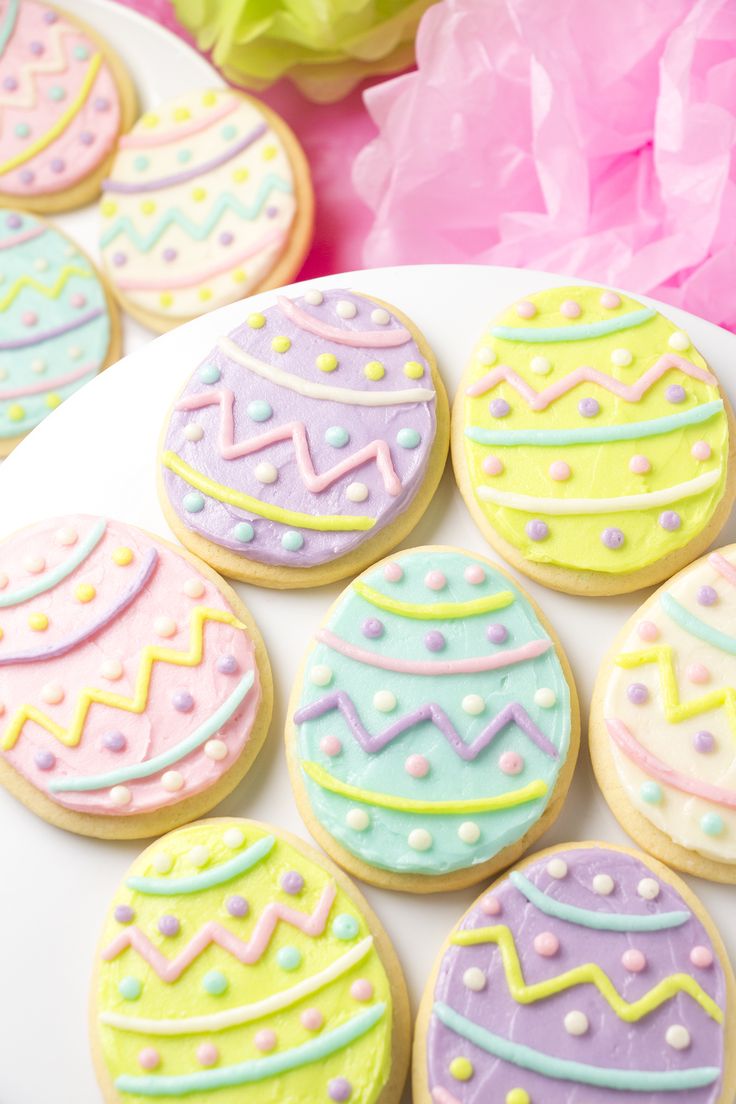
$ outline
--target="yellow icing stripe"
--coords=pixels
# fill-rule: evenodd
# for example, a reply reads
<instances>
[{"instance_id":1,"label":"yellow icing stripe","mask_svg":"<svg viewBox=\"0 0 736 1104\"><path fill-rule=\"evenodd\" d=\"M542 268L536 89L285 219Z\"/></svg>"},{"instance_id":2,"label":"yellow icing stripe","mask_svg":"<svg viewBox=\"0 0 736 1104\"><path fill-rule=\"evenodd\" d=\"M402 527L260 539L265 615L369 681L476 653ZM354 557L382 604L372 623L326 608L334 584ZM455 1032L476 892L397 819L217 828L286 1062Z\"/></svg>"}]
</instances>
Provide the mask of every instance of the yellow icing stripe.
<instances>
[{"instance_id":1,"label":"yellow icing stripe","mask_svg":"<svg viewBox=\"0 0 736 1104\"><path fill-rule=\"evenodd\" d=\"M463 602L443 603L411 603L383 594L359 579L353 582L353 590L372 605L380 609L413 619L421 620L450 619L458 619L506 608L514 601L513 591L501 591L491 595Z\"/></svg>"},{"instance_id":2,"label":"yellow icing stripe","mask_svg":"<svg viewBox=\"0 0 736 1104\"><path fill-rule=\"evenodd\" d=\"M736 736L736 689L729 687L717 689L686 702L681 701L672 648L668 645L658 645L650 648L617 656L616 665L628 669L652 663L657 663L660 679L666 719L671 723L676 723L693 718L698 715L721 707L725 708L732 731Z\"/></svg>"},{"instance_id":3,"label":"yellow icing stripe","mask_svg":"<svg viewBox=\"0 0 736 1104\"><path fill-rule=\"evenodd\" d=\"M64 131L85 102L98 73L101 63L101 55L98 53L93 56L78 93L67 109L50 129L37 140L15 155L0 165L0 176L8 172L31 159L48 146Z\"/></svg>"},{"instance_id":4,"label":"yellow icing stripe","mask_svg":"<svg viewBox=\"0 0 736 1104\"><path fill-rule=\"evenodd\" d=\"M25 287L31 287L45 297L51 299L58 298L69 278L74 275L85 278L91 278L92 274L89 269L74 265L67 265L62 268L56 281L53 285L46 285L38 281L35 277L25 274L19 277L0 301L0 312L5 311L13 302Z\"/></svg>"},{"instance_id":5,"label":"yellow icing stripe","mask_svg":"<svg viewBox=\"0 0 736 1104\"><path fill-rule=\"evenodd\" d=\"M246 628L231 612L198 606L192 611L190 626L190 648L186 652L158 646L147 646L142 650L140 666L133 697L129 698L102 690L86 689L80 693L70 726L65 729L33 705L22 705L15 713L4 735L1 746L5 750L11 749L15 744L27 720L31 720L43 727L67 747L75 747L79 744L90 706L95 703L138 714L144 711L147 704L153 664L159 662L186 667L196 667L202 662L204 641L204 622L215 621L241 629Z\"/></svg>"},{"instance_id":6,"label":"yellow icing stripe","mask_svg":"<svg viewBox=\"0 0 736 1104\"><path fill-rule=\"evenodd\" d=\"M539 778L519 789L484 798L442 801L426 801L394 796L374 791L367 791L336 779L316 763L307 761L302 763L305 773L323 789L368 805L411 813L437 815L464 814L499 811L518 806L545 796L548 790L547 784Z\"/></svg>"},{"instance_id":7,"label":"yellow icing stripe","mask_svg":"<svg viewBox=\"0 0 736 1104\"><path fill-rule=\"evenodd\" d=\"M210 497L243 510L283 524L311 530L328 531L370 530L375 524L375 519L364 516L338 515L315 515L292 511L258 499L220 484L192 468L172 451L165 451L162 458L163 464L195 488Z\"/></svg>"},{"instance_id":8,"label":"yellow icing stripe","mask_svg":"<svg viewBox=\"0 0 736 1104\"><path fill-rule=\"evenodd\" d=\"M553 977L530 985L526 983L512 933L505 924L488 927L457 931L451 938L451 943L462 946L473 946L490 943L496 944L500 950L508 988L513 999L522 1004L530 1004L584 984L593 984L620 1019L629 1023L635 1023L683 991L691 996L712 1019L719 1023L723 1021L723 1011L691 976L683 973L673 974L661 981L636 1001L628 1002L619 993L608 976L597 963L587 963Z\"/></svg>"}]
</instances>

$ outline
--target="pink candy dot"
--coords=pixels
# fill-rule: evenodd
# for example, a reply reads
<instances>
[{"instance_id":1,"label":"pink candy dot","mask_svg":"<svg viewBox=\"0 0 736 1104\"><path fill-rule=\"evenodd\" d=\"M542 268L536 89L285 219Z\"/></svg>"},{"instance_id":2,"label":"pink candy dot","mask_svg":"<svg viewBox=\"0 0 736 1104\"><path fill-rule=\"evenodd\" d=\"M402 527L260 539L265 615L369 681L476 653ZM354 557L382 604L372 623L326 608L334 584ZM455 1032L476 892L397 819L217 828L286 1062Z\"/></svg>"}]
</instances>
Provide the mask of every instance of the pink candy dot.
<instances>
[{"instance_id":1,"label":"pink candy dot","mask_svg":"<svg viewBox=\"0 0 736 1104\"><path fill-rule=\"evenodd\" d=\"M646 620L642 620L637 627L637 633L640 639L650 642L659 638L659 630L653 622Z\"/></svg>"},{"instance_id":2,"label":"pink candy dot","mask_svg":"<svg viewBox=\"0 0 736 1104\"><path fill-rule=\"evenodd\" d=\"M274 1049L277 1043L277 1037L274 1030L265 1028L257 1032L254 1039L254 1045L259 1051L268 1052Z\"/></svg>"},{"instance_id":3,"label":"pink candy dot","mask_svg":"<svg viewBox=\"0 0 736 1104\"><path fill-rule=\"evenodd\" d=\"M339 754L342 750L342 744L340 740L337 736L331 734L323 737L320 742L320 749L328 756L333 757Z\"/></svg>"},{"instance_id":4,"label":"pink candy dot","mask_svg":"<svg viewBox=\"0 0 736 1104\"><path fill-rule=\"evenodd\" d=\"M566 300L561 304L560 311L564 316L571 319L578 318L582 312L580 305L576 300Z\"/></svg>"},{"instance_id":5,"label":"pink candy dot","mask_svg":"<svg viewBox=\"0 0 736 1104\"><path fill-rule=\"evenodd\" d=\"M486 915L493 916L499 915L501 911L501 905L497 898L492 894L488 894L481 900L480 905L481 909Z\"/></svg>"},{"instance_id":6,"label":"pink candy dot","mask_svg":"<svg viewBox=\"0 0 736 1104\"><path fill-rule=\"evenodd\" d=\"M313 1031L318 1031L323 1026L324 1020L323 1014L317 1008L310 1008L305 1010L301 1013L300 1020L302 1025L306 1030Z\"/></svg>"},{"instance_id":7,"label":"pink candy dot","mask_svg":"<svg viewBox=\"0 0 736 1104\"><path fill-rule=\"evenodd\" d=\"M643 952L637 949L631 948L623 953L621 961L625 969L633 973L638 973L644 970L647 965L647 960Z\"/></svg>"},{"instance_id":8,"label":"pink candy dot","mask_svg":"<svg viewBox=\"0 0 736 1104\"><path fill-rule=\"evenodd\" d=\"M152 1047L145 1047L139 1052L138 1059L139 1064L143 1069L150 1070L156 1069L159 1065L161 1060L160 1054L156 1048Z\"/></svg>"},{"instance_id":9,"label":"pink candy dot","mask_svg":"<svg viewBox=\"0 0 736 1104\"><path fill-rule=\"evenodd\" d=\"M536 315L537 311L535 304L529 301L521 301L516 304L516 312L519 317L525 319L531 319Z\"/></svg>"},{"instance_id":10,"label":"pink candy dot","mask_svg":"<svg viewBox=\"0 0 736 1104\"><path fill-rule=\"evenodd\" d=\"M524 759L519 753L511 751L507 751L500 756L498 765L501 771L508 775L515 775L520 773L524 765Z\"/></svg>"},{"instance_id":11,"label":"pink candy dot","mask_svg":"<svg viewBox=\"0 0 736 1104\"><path fill-rule=\"evenodd\" d=\"M358 979L351 985L350 994L356 1001L365 1002L372 998L374 990L372 983L366 979Z\"/></svg>"},{"instance_id":12,"label":"pink candy dot","mask_svg":"<svg viewBox=\"0 0 736 1104\"><path fill-rule=\"evenodd\" d=\"M489 455L482 461L482 468L485 474L494 476L499 475L504 471L504 466L501 460L497 457L493 455Z\"/></svg>"},{"instance_id":13,"label":"pink candy dot","mask_svg":"<svg viewBox=\"0 0 736 1104\"><path fill-rule=\"evenodd\" d=\"M697 945L690 951L690 960L693 965L700 968L707 968L711 966L713 962L713 953L706 947L701 945Z\"/></svg>"},{"instance_id":14,"label":"pink candy dot","mask_svg":"<svg viewBox=\"0 0 736 1104\"><path fill-rule=\"evenodd\" d=\"M87 302L86 298L83 294L79 293L75 293L70 296L70 303L72 307L79 308L83 307Z\"/></svg>"},{"instance_id":15,"label":"pink candy dot","mask_svg":"<svg viewBox=\"0 0 736 1104\"><path fill-rule=\"evenodd\" d=\"M405 762L405 768L408 774L415 778L422 778L430 771L430 763L423 755L417 754L413 754L408 757Z\"/></svg>"},{"instance_id":16,"label":"pink candy dot","mask_svg":"<svg viewBox=\"0 0 736 1104\"><path fill-rule=\"evenodd\" d=\"M38 321L38 315L32 311L27 311L22 314L21 319L22 324L28 327L31 327L36 325Z\"/></svg>"},{"instance_id":17,"label":"pink candy dot","mask_svg":"<svg viewBox=\"0 0 736 1104\"><path fill-rule=\"evenodd\" d=\"M700 663L692 663L686 669L686 676L689 681L695 684L700 684L707 683L710 679L710 673L707 667Z\"/></svg>"},{"instance_id":18,"label":"pink candy dot","mask_svg":"<svg viewBox=\"0 0 736 1104\"><path fill-rule=\"evenodd\" d=\"M430 589L437 591L444 589L447 583L447 579L443 572L436 570L431 570L425 577L425 585Z\"/></svg>"},{"instance_id":19,"label":"pink candy dot","mask_svg":"<svg viewBox=\"0 0 736 1104\"><path fill-rule=\"evenodd\" d=\"M203 1043L197 1047L196 1052L197 1061L203 1066L207 1067L215 1065L219 1058L219 1052L216 1046L210 1043Z\"/></svg>"},{"instance_id":20,"label":"pink candy dot","mask_svg":"<svg viewBox=\"0 0 736 1104\"><path fill-rule=\"evenodd\" d=\"M537 935L534 939L533 943L534 949L540 956L547 957L551 957L558 953L559 947L559 940L552 932L544 932Z\"/></svg>"},{"instance_id":21,"label":"pink candy dot","mask_svg":"<svg viewBox=\"0 0 736 1104\"><path fill-rule=\"evenodd\" d=\"M633 456L629 462L630 472L638 474L643 474L648 473L651 469L651 463L647 457L639 454Z\"/></svg>"},{"instance_id":22,"label":"pink candy dot","mask_svg":"<svg viewBox=\"0 0 736 1104\"><path fill-rule=\"evenodd\" d=\"M466 567L464 573L465 581L472 585L478 585L484 582L486 577L484 569L480 565L474 564Z\"/></svg>"},{"instance_id":23,"label":"pink candy dot","mask_svg":"<svg viewBox=\"0 0 736 1104\"><path fill-rule=\"evenodd\" d=\"M702 461L708 460L711 455L711 446L705 441L701 440L694 443L691 450L692 456L696 459Z\"/></svg>"},{"instance_id":24,"label":"pink candy dot","mask_svg":"<svg viewBox=\"0 0 736 1104\"><path fill-rule=\"evenodd\" d=\"M620 297L617 293L607 290L602 293L600 297L600 304L604 309L611 310L620 307L621 303Z\"/></svg>"},{"instance_id":25,"label":"pink candy dot","mask_svg":"<svg viewBox=\"0 0 736 1104\"><path fill-rule=\"evenodd\" d=\"M395 562L392 561L385 564L383 571L385 579L390 582L399 582L403 577L403 569Z\"/></svg>"},{"instance_id":26,"label":"pink candy dot","mask_svg":"<svg viewBox=\"0 0 736 1104\"><path fill-rule=\"evenodd\" d=\"M556 481L565 481L570 478L571 473L571 469L568 463L564 461L555 461L550 465L549 472L550 477Z\"/></svg>"}]
</instances>

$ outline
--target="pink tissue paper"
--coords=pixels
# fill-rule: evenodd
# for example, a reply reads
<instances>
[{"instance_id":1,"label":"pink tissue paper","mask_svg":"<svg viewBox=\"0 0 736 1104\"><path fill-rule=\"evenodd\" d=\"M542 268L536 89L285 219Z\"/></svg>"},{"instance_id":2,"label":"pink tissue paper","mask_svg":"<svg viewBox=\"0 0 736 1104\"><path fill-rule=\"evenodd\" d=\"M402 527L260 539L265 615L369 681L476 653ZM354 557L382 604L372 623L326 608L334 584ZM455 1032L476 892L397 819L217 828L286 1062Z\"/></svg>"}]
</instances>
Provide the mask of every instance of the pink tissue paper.
<instances>
[{"instance_id":1,"label":"pink tissue paper","mask_svg":"<svg viewBox=\"0 0 736 1104\"><path fill-rule=\"evenodd\" d=\"M432 262L490 263L552 270L647 293L736 330L736 102L736 0L443 0L424 14L417 41L418 69L368 89L363 98L380 133L359 152L353 171L354 186L376 216L362 251L365 265Z\"/></svg>"}]
</instances>

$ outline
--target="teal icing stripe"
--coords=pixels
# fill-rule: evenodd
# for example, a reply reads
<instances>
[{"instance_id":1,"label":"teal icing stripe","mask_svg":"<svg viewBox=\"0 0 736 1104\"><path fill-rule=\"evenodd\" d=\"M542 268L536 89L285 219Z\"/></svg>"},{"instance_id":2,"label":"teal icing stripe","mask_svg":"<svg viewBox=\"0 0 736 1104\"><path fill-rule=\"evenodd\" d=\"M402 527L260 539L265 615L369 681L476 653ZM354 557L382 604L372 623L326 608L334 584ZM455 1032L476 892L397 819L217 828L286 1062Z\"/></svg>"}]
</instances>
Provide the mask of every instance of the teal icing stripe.
<instances>
[{"instance_id":1,"label":"teal icing stripe","mask_svg":"<svg viewBox=\"0 0 736 1104\"><path fill-rule=\"evenodd\" d=\"M688 633L709 644L731 655L736 655L736 637L730 636L708 625L681 605L676 599L666 592L659 600L665 613L682 628Z\"/></svg>"},{"instance_id":2,"label":"teal icing stripe","mask_svg":"<svg viewBox=\"0 0 736 1104\"><path fill-rule=\"evenodd\" d=\"M436 1002L433 1008L434 1014L448 1029L479 1048L495 1057L519 1067L552 1079L570 1081L591 1086L631 1092L673 1092L704 1087L712 1084L722 1076L719 1067L693 1067L684 1069L655 1071L594 1066L549 1055L527 1046L496 1035L462 1016L442 1002Z\"/></svg>"},{"instance_id":3,"label":"teal icing stripe","mask_svg":"<svg viewBox=\"0 0 736 1104\"><path fill-rule=\"evenodd\" d=\"M7 594L0 593L0 608L5 608L19 604L46 592L56 586L74 572L91 553L99 543L105 533L107 522L101 518L87 536L69 557L52 570L44 574L33 582L20 589Z\"/></svg>"},{"instance_id":4,"label":"teal icing stripe","mask_svg":"<svg viewBox=\"0 0 736 1104\"><path fill-rule=\"evenodd\" d=\"M544 430L536 429L504 430L493 430L472 426L465 430L466 437L481 445L530 446L553 446L611 442L644 438L662 435L685 426L703 423L723 411L723 401L715 400L683 412L659 418L626 424L597 427L582 426L577 428Z\"/></svg>"},{"instance_id":5,"label":"teal icing stripe","mask_svg":"<svg viewBox=\"0 0 736 1104\"><path fill-rule=\"evenodd\" d=\"M254 683L254 672L249 670L231 694L209 718L189 736L171 748L148 761L118 768L103 774L75 779L64 779L49 784L49 791L54 793L65 792L85 792L105 788L136 779L148 777L178 761L199 747L217 732L230 719L242 702Z\"/></svg>"},{"instance_id":6,"label":"teal icing stripe","mask_svg":"<svg viewBox=\"0 0 736 1104\"><path fill-rule=\"evenodd\" d=\"M266 836L257 841L238 856L203 873L181 878L155 878L132 876L126 880L127 887L147 895L161 896L196 893L227 882L252 868L270 853L275 843L275 836Z\"/></svg>"},{"instance_id":7,"label":"teal icing stripe","mask_svg":"<svg viewBox=\"0 0 736 1104\"><path fill-rule=\"evenodd\" d=\"M18 12L19 0L10 0L5 20L0 30L0 56L2 55L14 30Z\"/></svg>"},{"instance_id":8,"label":"teal icing stripe","mask_svg":"<svg viewBox=\"0 0 736 1104\"><path fill-rule=\"evenodd\" d=\"M594 323L543 328L496 326L491 329L492 335L498 338L518 342L523 341L532 343L555 342L573 342L603 336L636 327L655 317L656 313L653 309L644 308L621 316Z\"/></svg>"},{"instance_id":9,"label":"teal icing stripe","mask_svg":"<svg viewBox=\"0 0 736 1104\"><path fill-rule=\"evenodd\" d=\"M101 236L100 244L103 249L120 234L125 233L141 252L148 252L156 243L170 225L176 224L193 239L201 241L207 237L227 210L233 210L240 218L251 221L258 217L272 191L277 190L286 193L291 193L292 189L290 184L274 174L269 174L263 179L252 204L248 207L244 206L237 197L229 193L221 194L202 224L196 224L176 208L169 209L155 225L148 235L141 235L129 217L125 216L115 221Z\"/></svg>"},{"instance_id":10,"label":"teal icing stripe","mask_svg":"<svg viewBox=\"0 0 736 1104\"><path fill-rule=\"evenodd\" d=\"M257 1083L323 1060L364 1036L384 1016L387 1006L383 1001L353 1017L345 1023L315 1039L283 1052L217 1069L198 1071L190 1074L165 1076L149 1075L140 1076L120 1075L115 1082L117 1091L151 1097L176 1097L184 1094Z\"/></svg>"},{"instance_id":11,"label":"teal icing stripe","mask_svg":"<svg viewBox=\"0 0 736 1104\"><path fill-rule=\"evenodd\" d=\"M681 926L691 918L691 914L686 911L642 915L605 913L585 909L559 901L542 892L522 874L517 871L511 871L510 878L512 884L536 907L545 914L591 929L624 932L647 932L665 930Z\"/></svg>"}]
</instances>

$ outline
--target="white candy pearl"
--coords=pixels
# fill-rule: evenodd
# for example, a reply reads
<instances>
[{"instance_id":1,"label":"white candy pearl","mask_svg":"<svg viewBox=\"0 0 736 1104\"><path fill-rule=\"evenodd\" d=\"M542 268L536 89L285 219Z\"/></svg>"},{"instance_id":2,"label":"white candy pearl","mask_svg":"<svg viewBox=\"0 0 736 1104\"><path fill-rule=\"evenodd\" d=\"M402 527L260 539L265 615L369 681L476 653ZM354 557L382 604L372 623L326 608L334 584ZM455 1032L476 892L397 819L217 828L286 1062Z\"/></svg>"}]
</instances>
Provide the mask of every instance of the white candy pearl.
<instances>
[{"instance_id":1,"label":"white candy pearl","mask_svg":"<svg viewBox=\"0 0 736 1104\"><path fill-rule=\"evenodd\" d=\"M130 803L132 796L129 788L122 785L115 785L110 792L110 800L112 804L118 807L126 806Z\"/></svg>"},{"instance_id":2,"label":"white candy pearl","mask_svg":"<svg viewBox=\"0 0 736 1104\"><path fill-rule=\"evenodd\" d=\"M484 972L478 967L470 967L463 973L463 982L466 987L472 991L479 992L485 988L487 983L487 978Z\"/></svg>"},{"instance_id":3,"label":"white candy pearl","mask_svg":"<svg viewBox=\"0 0 736 1104\"><path fill-rule=\"evenodd\" d=\"M685 1049L690 1046L691 1037L687 1028L684 1025L676 1024L671 1026L666 1030L665 1039L668 1045L674 1049L679 1050Z\"/></svg>"},{"instance_id":4,"label":"white candy pearl","mask_svg":"<svg viewBox=\"0 0 736 1104\"><path fill-rule=\"evenodd\" d=\"M329 666L322 664L318 664L310 669L310 679L313 684L317 686L327 686L332 681L333 675L333 671Z\"/></svg>"},{"instance_id":5,"label":"white candy pearl","mask_svg":"<svg viewBox=\"0 0 736 1104\"><path fill-rule=\"evenodd\" d=\"M548 358L541 356L534 356L530 363L531 370L536 374L541 375L547 375L551 369L551 364Z\"/></svg>"},{"instance_id":6,"label":"white candy pearl","mask_svg":"<svg viewBox=\"0 0 736 1104\"><path fill-rule=\"evenodd\" d=\"M553 858L548 863L546 869L548 874L552 877L559 880L565 878L568 872L568 866L564 859L558 858Z\"/></svg>"},{"instance_id":7,"label":"white candy pearl","mask_svg":"<svg viewBox=\"0 0 736 1104\"><path fill-rule=\"evenodd\" d=\"M647 900L655 900L659 895L660 891L660 887L657 881L652 878L644 878L638 883L637 890L638 894L643 898Z\"/></svg>"},{"instance_id":8,"label":"white candy pearl","mask_svg":"<svg viewBox=\"0 0 736 1104\"><path fill-rule=\"evenodd\" d=\"M613 892L614 886L614 880L610 875L602 873L594 876L593 883L593 889L596 894L604 896L608 896Z\"/></svg>"},{"instance_id":9,"label":"white candy pearl","mask_svg":"<svg viewBox=\"0 0 736 1104\"><path fill-rule=\"evenodd\" d=\"M37 374L41 374L45 372L47 367L46 363L42 358L37 358L31 361L31 370Z\"/></svg>"},{"instance_id":10,"label":"white candy pearl","mask_svg":"<svg viewBox=\"0 0 736 1104\"><path fill-rule=\"evenodd\" d=\"M267 461L263 461L256 465L254 472L255 477L261 484L273 484L278 478L278 471L274 464Z\"/></svg>"},{"instance_id":11,"label":"white candy pearl","mask_svg":"<svg viewBox=\"0 0 736 1104\"><path fill-rule=\"evenodd\" d=\"M577 1036L585 1035L589 1028L589 1023L588 1018L584 1012L578 1010L574 1010L567 1013L564 1018L564 1025L566 1030L570 1035Z\"/></svg>"},{"instance_id":12,"label":"white candy pearl","mask_svg":"<svg viewBox=\"0 0 736 1104\"><path fill-rule=\"evenodd\" d=\"M495 350L488 346L481 346L477 351L476 355L479 363L485 366L490 366L494 364L497 358Z\"/></svg>"},{"instance_id":13,"label":"white candy pearl","mask_svg":"<svg viewBox=\"0 0 736 1104\"><path fill-rule=\"evenodd\" d=\"M203 845L197 845L189 851L187 858L190 864L198 868L204 867L209 862L210 856L209 849Z\"/></svg>"},{"instance_id":14,"label":"white candy pearl","mask_svg":"<svg viewBox=\"0 0 736 1104\"><path fill-rule=\"evenodd\" d=\"M369 493L367 485L361 482L354 482L349 484L346 490L346 497L349 501L357 503L364 502L367 498Z\"/></svg>"},{"instance_id":15,"label":"white candy pearl","mask_svg":"<svg viewBox=\"0 0 736 1104\"><path fill-rule=\"evenodd\" d=\"M152 859L152 865L155 871L160 874L167 874L171 869L173 865L173 857L167 852L162 851L155 854Z\"/></svg>"},{"instance_id":16,"label":"white candy pearl","mask_svg":"<svg viewBox=\"0 0 736 1104\"><path fill-rule=\"evenodd\" d=\"M669 336L668 343L670 347L678 351L686 350L690 345L690 340L687 334L682 331L675 331Z\"/></svg>"},{"instance_id":17,"label":"white candy pearl","mask_svg":"<svg viewBox=\"0 0 736 1104\"><path fill-rule=\"evenodd\" d=\"M182 789L184 782L183 776L179 771L172 770L164 773L161 780L162 787L170 792L176 792Z\"/></svg>"},{"instance_id":18,"label":"white candy pearl","mask_svg":"<svg viewBox=\"0 0 736 1104\"><path fill-rule=\"evenodd\" d=\"M227 746L222 740L216 739L211 739L204 745L204 752L207 757L215 761L222 761L227 755Z\"/></svg>"},{"instance_id":19,"label":"white candy pearl","mask_svg":"<svg viewBox=\"0 0 736 1104\"><path fill-rule=\"evenodd\" d=\"M177 627L176 623L171 617L161 616L155 619L154 624L154 630L157 635L164 638L168 638L174 636L177 631Z\"/></svg>"},{"instance_id":20,"label":"white candy pearl","mask_svg":"<svg viewBox=\"0 0 736 1104\"><path fill-rule=\"evenodd\" d=\"M420 851L426 851L431 847L433 842L431 834L425 829L418 828L411 831L408 837L408 844L413 850Z\"/></svg>"},{"instance_id":21,"label":"white candy pearl","mask_svg":"<svg viewBox=\"0 0 736 1104\"><path fill-rule=\"evenodd\" d=\"M184 594L189 597L194 599L201 598L206 590L204 584L200 579L192 578L185 582L182 589Z\"/></svg>"},{"instance_id":22,"label":"white candy pearl","mask_svg":"<svg viewBox=\"0 0 736 1104\"><path fill-rule=\"evenodd\" d=\"M462 700L462 707L463 711L470 715L476 716L484 712L486 705L485 700L479 694L468 694Z\"/></svg>"},{"instance_id":23,"label":"white candy pearl","mask_svg":"<svg viewBox=\"0 0 736 1104\"><path fill-rule=\"evenodd\" d=\"M617 348L611 352L610 359L614 365L623 367L631 364L633 359L633 355L628 349L622 348Z\"/></svg>"},{"instance_id":24,"label":"white candy pearl","mask_svg":"<svg viewBox=\"0 0 736 1104\"><path fill-rule=\"evenodd\" d=\"M308 304L317 306L322 304L324 298L322 293L317 289L309 289L303 297Z\"/></svg>"},{"instance_id":25,"label":"white candy pearl","mask_svg":"<svg viewBox=\"0 0 736 1104\"><path fill-rule=\"evenodd\" d=\"M379 325L388 325L390 321L390 315L384 308L376 308L371 313L371 319L374 324Z\"/></svg>"},{"instance_id":26,"label":"white candy pearl","mask_svg":"<svg viewBox=\"0 0 736 1104\"><path fill-rule=\"evenodd\" d=\"M397 700L393 692L389 690L382 690L375 693L373 700L373 704L376 709L381 712L391 712L396 708Z\"/></svg>"},{"instance_id":27,"label":"white candy pearl","mask_svg":"<svg viewBox=\"0 0 736 1104\"><path fill-rule=\"evenodd\" d=\"M232 850L236 850L242 847L245 838L242 830L235 828L228 828L223 835L223 840L226 846Z\"/></svg>"},{"instance_id":28,"label":"white candy pearl","mask_svg":"<svg viewBox=\"0 0 736 1104\"><path fill-rule=\"evenodd\" d=\"M357 313L357 308L353 302L346 300L338 300L336 307L336 311L339 317L346 320L354 318Z\"/></svg>"},{"instance_id":29,"label":"white candy pearl","mask_svg":"<svg viewBox=\"0 0 736 1104\"><path fill-rule=\"evenodd\" d=\"M187 424L184 428L183 435L187 441L194 442L200 441L204 435L203 427L198 423L194 422Z\"/></svg>"},{"instance_id":30,"label":"white candy pearl","mask_svg":"<svg viewBox=\"0 0 736 1104\"><path fill-rule=\"evenodd\" d=\"M364 831L368 828L370 821L369 815L364 809L354 808L348 811L345 818L346 825L353 830L360 832Z\"/></svg>"},{"instance_id":31,"label":"white candy pearl","mask_svg":"<svg viewBox=\"0 0 736 1104\"><path fill-rule=\"evenodd\" d=\"M480 836L480 827L474 822L469 821L461 824L458 830L458 836L462 842L469 844L473 844L477 842Z\"/></svg>"},{"instance_id":32,"label":"white candy pearl","mask_svg":"<svg viewBox=\"0 0 736 1104\"><path fill-rule=\"evenodd\" d=\"M551 688L543 687L537 690L534 695L534 702L541 707L546 708L550 708L554 706L557 700L555 692Z\"/></svg>"}]
</instances>

